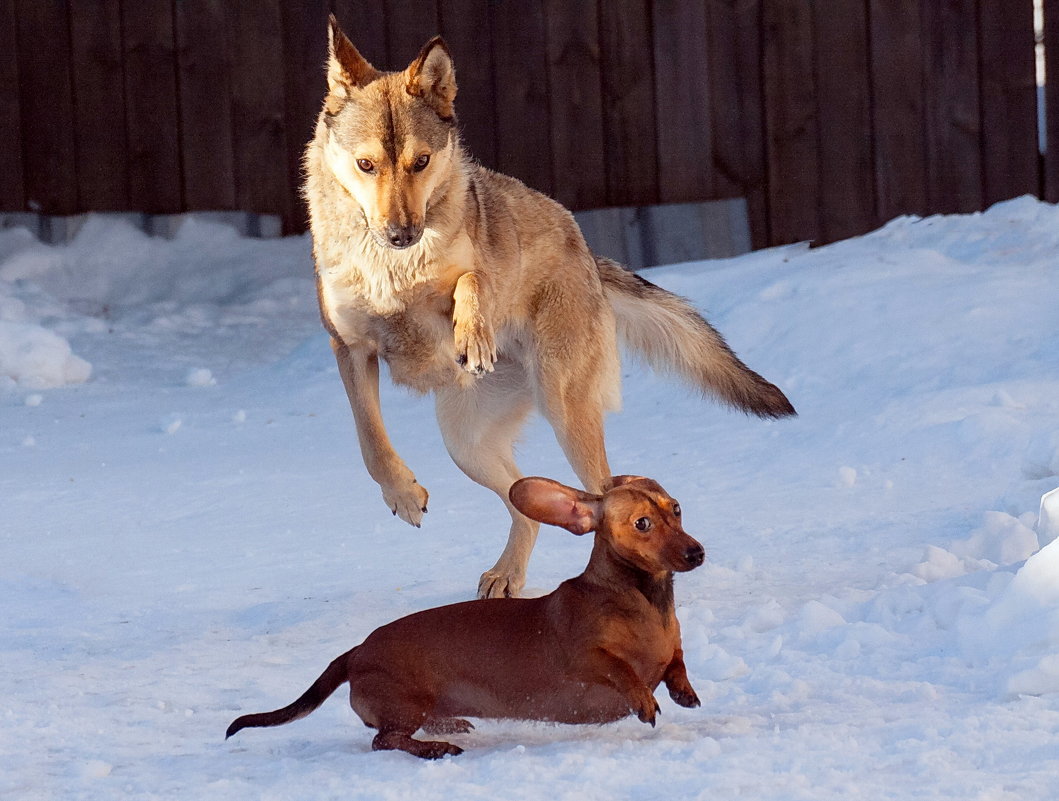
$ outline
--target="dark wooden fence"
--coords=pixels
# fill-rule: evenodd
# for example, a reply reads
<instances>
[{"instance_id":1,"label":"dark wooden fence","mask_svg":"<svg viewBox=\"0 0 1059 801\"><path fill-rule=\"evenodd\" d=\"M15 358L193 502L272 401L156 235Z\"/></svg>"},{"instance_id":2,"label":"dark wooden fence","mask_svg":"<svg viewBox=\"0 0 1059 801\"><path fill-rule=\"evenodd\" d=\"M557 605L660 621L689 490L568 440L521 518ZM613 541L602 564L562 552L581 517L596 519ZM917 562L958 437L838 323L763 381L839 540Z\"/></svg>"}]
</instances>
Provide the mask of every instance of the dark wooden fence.
<instances>
[{"instance_id":1,"label":"dark wooden fence","mask_svg":"<svg viewBox=\"0 0 1059 801\"><path fill-rule=\"evenodd\" d=\"M232 209L281 214L288 230L304 229L305 212L298 195L299 159L322 99L327 14L333 10L362 52L378 67L403 68L428 38L440 30L457 60L459 118L469 147L482 163L517 176L576 209L746 197L755 246L807 239L824 242L864 232L899 214L972 211L1004 198L1031 192L1059 201L1059 157L1042 159L1038 151L1032 0L300 0L0 0L0 210L68 214L91 209L165 213L204 209ZM1047 54L1059 76L1059 0L1045 0ZM1050 141L1059 142L1059 80L1048 85Z\"/></svg>"}]
</instances>

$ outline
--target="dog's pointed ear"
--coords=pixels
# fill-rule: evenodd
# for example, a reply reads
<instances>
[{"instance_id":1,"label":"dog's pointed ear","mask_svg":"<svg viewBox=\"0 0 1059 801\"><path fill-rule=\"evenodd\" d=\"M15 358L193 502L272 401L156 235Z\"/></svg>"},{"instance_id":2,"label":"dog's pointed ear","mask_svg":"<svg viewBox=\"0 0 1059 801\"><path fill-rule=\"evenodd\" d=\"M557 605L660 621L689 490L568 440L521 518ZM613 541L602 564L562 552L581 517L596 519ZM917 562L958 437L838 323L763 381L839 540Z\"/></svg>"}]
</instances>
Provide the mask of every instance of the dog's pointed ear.
<instances>
[{"instance_id":1,"label":"dog's pointed ear","mask_svg":"<svg viewBox=\"0 0 1059 801\"><path fill-rule=\"evenodd\" d=\"M537 477L530 477L517 480L509 489L509 497L513 505L523 514L536 521L562 527L579 536L597 528L601 513L601 497L575 489L549 479Z\"/></svg>"},{"instance_id":2,"label":"dog's pointed ear","mask_svg":"<svg viewBox=\"0 0 1059 801\"><path fill-rule=\"evenodd\" d=\"M329 53L327 69L328 93L325 104L329 114L336 114L348 99L353 88L365 85L378 76L378 72L359 52L342 31L335 17L332 13L329 17L328 37L329 41Z\"/></svg>"},{"instance_id":3,"label":"dog's pointed ear","mask_svg":"<svg viewBox=\"0 0 1059 801\"><path fill-rule=\"evenodd\" d=\"M454 116L454 102L457 90L453 61L446 45L440 36L434 36L422 49L417 57L406 70L406 88L409 94L424 98L435 110L442 119L449 120Z\"/></svg>"}]
</instances>

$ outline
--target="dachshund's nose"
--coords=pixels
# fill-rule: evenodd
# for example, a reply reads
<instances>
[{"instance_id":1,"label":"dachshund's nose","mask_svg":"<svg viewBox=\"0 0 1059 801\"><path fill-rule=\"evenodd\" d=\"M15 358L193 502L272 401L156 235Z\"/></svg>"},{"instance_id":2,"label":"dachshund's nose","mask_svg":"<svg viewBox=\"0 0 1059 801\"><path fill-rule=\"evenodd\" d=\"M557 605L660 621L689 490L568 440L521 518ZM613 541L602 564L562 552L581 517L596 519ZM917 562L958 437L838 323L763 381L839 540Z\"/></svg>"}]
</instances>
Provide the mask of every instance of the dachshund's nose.
<instances>
[{"instance_id":1,"label":"dachshund's nose","mask_svg":"<svg viewBox=\"0 0 1059 801\"><path fill-rule=\"evenodd\" d=\"M703 564L705 557L705 551L701 544L696 543L685 550L684 557L685 561L692 567L697 567Z\"/></svg>"}]
</instances>

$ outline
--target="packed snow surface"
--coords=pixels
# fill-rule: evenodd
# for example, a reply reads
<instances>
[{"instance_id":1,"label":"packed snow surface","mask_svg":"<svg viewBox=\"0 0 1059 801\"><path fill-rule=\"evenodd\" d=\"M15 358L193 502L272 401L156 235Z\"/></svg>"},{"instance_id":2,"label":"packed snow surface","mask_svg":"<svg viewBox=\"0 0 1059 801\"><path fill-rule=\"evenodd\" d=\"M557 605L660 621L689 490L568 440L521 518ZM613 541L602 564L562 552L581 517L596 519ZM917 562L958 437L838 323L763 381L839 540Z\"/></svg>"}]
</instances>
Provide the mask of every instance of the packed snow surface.
<instances>
[{"instance_id":1,"label":"packed snow surface","mask_svg":"<svg viewBox=\"0 0 1059 801\"><path fill-rule=\"evenodd\" d=\"M975 215L899 219L870 235L818 249L791 247L649 271L649 279L694 300L748 364L785 389L801 416L769 423L726 410L628 361L624 371L624 410L608 420L612 468L654 476L683 504L686 528L707 546L709 563L675 581L688 673L704 704L680 709L658 690L662 713L654 730L632 718L604 727L480 721L472 734L452 736L467 753L430 764L401 753L376 753L340 691L305 721L222 737L231 718L284 705L298 696L331 660L385 621L422 608L467 599L504 544L506 514L496 498L464 477L444 453L430 400L382 385L384 414L397 449L430 492L430 510L420 531L393 518L361 463L350 413L317 313L308 238L251 241L220 225L192 218L170 240L148 237L120 220L94 218L65 246L44 246L20 230L0 231L0 796L6 799L728 799L1050 799L1059 797L1059 540L1059 483L1059 209L1024 197ZM544 528L530 566L529 591L542 594L584 568L589 541ZM519 456L524 472L574 481L548 427L537 420L527 429Z\"/></svg>"}]
</instances>

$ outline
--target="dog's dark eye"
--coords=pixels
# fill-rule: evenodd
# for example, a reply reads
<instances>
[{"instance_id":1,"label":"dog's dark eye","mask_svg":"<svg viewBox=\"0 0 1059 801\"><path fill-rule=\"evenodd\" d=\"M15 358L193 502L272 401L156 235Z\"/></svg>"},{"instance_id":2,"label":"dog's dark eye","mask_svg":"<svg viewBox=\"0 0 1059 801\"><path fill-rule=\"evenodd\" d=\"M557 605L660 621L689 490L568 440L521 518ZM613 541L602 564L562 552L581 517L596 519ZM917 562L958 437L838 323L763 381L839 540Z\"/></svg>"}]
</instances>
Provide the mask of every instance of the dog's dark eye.
<instances>
[{"instance_id":1,"label":"dog's dark eye","mask_svg":"<svg viewBox=\"0 0 1059 801\"><path fill-rule=\"evenodd\" d=\"M416 172L420 172L426 168L430 161L430 154L423 154L415 162L412 169Z\"/></svg>"},{"instance_id":2,"label":"dog's dark eye","mask_svg":"<svg viewBox=\"0 0 1059 801\"><path fill-rule=\"evenodd\" d=\"M674 504L672 511L675 517L680 517L681 513L681 508L679 504Z\"/></svg>"},{"instance_id":3,"label":"dog's dark eye","mask_svg":"<svg viewBox=\"0 0 1059 801\"><path fill-rule=\"evenodd\" d=\"M360 170L366 173L372 173L376 169L374 164L371 160L362 158L355 161Z\"/></svg>"},{"instance_id":4,"label":"dog's dark eye","mask_svg":"<svg viewBox=\"0 0 1059 801\"><path fill-rule=\"evenodd\" d=\"M651 528L652 524L650 519L646 517L642 517L633 522L636 529L642 532L646 532Z\"/></svg>"}]
</instances>

